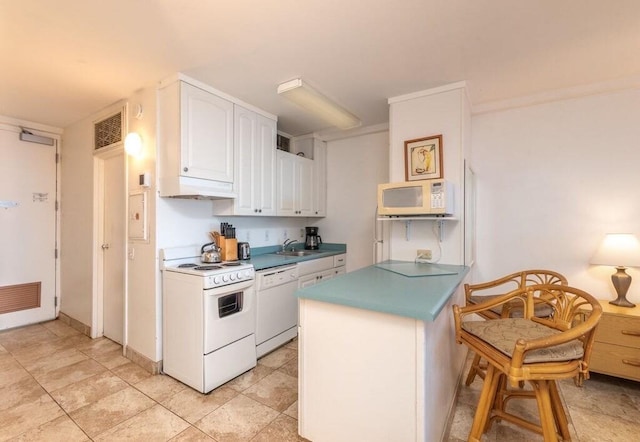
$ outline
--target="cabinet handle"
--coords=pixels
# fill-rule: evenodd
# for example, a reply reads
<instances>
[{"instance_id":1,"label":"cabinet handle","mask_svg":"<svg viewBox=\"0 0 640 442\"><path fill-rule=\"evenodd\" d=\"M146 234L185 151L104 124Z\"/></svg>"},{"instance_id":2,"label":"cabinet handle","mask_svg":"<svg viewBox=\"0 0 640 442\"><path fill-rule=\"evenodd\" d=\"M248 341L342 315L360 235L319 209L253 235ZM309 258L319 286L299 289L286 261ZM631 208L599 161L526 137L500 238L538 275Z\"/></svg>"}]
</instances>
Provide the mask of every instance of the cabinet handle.
<instances>
[{"instance_id":1,"label":"cabinet handle","mask_svg":"<svg viewBox=\"0 0 640 442\"><path fill-rule=\"evenodd\" d=\"M254 213L258 213L258 209L254 209Z\"/></svg>"},{"instance_id":2,"label":"cabinet handle","mask_svg":"<svg viewBox=\"0 0 640 442\"><path fill-rule=\"evenodd\" d=\"M640 337L640 331L630 330L623 330L620 332L624 335L626 335Z\"/></svg>"},{"instance_id":3,"label":"cabinet handle","mask_svg":"<svg viewBox=\"0 0 640 442\"><path fill-rule=\"evenodd\" d=\"M183 170L184 172L188 172L189 168L188 170L188 167L184 167Z\"/></svg>"},{"instance_id":4,"label":"cabinet handle","mask_svg":"<svg viewBox=\"0 0 640 442\"><path fill-rule=\"evenodd\" d=\"M624 359L621 361L625 364L637 367L640 367L640 361L637 361Z\"/></svg>"}]
</instances>

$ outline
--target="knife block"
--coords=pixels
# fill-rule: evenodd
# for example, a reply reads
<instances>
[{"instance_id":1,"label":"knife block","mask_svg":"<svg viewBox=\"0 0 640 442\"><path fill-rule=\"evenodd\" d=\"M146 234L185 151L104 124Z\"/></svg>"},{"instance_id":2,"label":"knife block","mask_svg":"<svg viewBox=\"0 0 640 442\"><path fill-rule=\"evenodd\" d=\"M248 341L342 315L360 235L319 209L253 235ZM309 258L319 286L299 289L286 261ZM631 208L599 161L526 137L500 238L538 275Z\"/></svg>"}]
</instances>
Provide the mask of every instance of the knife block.
<instances>
[{"instance_id":1,"label":"knife block","mask_svg":"<svg viewBox=\"0 0 640 442\"><path fill-rule=\"evenodd\" d=\"M237 238L226 238L220 235L218 247L220 248L221 259L224 261L234 261L238 260L237 253Z\"/></svg>"}]
</instances>

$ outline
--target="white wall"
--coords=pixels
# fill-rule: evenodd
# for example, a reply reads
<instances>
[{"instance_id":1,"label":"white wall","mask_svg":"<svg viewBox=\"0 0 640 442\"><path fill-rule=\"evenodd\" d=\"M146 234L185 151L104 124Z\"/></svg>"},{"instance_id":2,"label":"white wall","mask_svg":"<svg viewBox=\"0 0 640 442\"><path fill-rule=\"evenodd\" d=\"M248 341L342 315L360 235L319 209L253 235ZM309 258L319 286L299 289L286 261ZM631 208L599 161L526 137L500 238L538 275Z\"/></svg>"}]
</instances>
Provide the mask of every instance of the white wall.
<instances>
[{"instance_id":1,"label":"white wall","mask_svg":"<svg viewBox=\"0 0 640 442\"><path fill-rule=\"evenodd\" d=\"M143 141L143 151L140 157L127 156L128 168L128 181L127 186L129 193L146 190L139 183L139 175L146 172L150 174L151 187L147 188L147 208L149 232L147 241L131 240L127 242L128 252L127 271L126 328L125 341L127 346L156 362L161 343L157 336L161 321L161 304L157 296L158 284L155 276L158 268L157 262L156 217L156 198L157 188L155 184L156 152L156 98L155 87L149 87L138 91L128 98L128 130L139 133ZM135 117L138 106L142 107L142 115Z\"/></svg>"},{"instance_id":2,"label":"white wall","mask_svg":"<svg viewBox=\"0 0 640 442\"><path fill-rule=\"evenodd\" d=\"M401 182L405 180L404 141L441 134L443 147L443 169L444 179L451 183L454 189L455 220L444 221L443 241L439 243L438 236L434 233L435 221L412 221L408 224L403 221L387 221L391 229L390 258L402 260L414 260L418 249L431 249L434 260L449 264L464 264L463 206L463 183L464 159L470 155L469 103L465 91L464 82L390 99L390 145L389 158L390 182Z\"/></svg>"},{"instance_id":3,"label":"white wall","mask_svg":"<svg viewBox=\"0 0 640 442\"><path fill-rule=\"evenodd\" d=\"M93 121L118 111L123 105L119 103L103 111L88 117L64 129L61 159L61 200L60 205L61 227L60 262L61 285L60 300L60 311L86 325L92 325L93 293L94 237L94 166Z\"/></svg>"},{"instance_id":4,"label":"white wall","mask_svg":"<svg viewBox=\"0 0 640 442\"><path fill-rule=\"evenodd\" d=\"M370 265L374 262L373 251L374 223L376 216L376 198L377 184L388 182L388 131L381 132L327 142L327 216L313 224L319 227L319 232L324 242L347 243L347 270L352 271Z\"/></svg>"},{"instance_id":5,"label":"white wall","mask_svg":"<svg viewBox=\"0 0 640 442\"><path fill-rule=\"evenodd\" d=\"M613 267L589 266L589 260L606 232L629 232L640 234L640 144L640 123L640 90L634 89L475 115L472 120L473 130L474 167L477 179L477 266L474 281L483 281L522 269L547 267L567 275L570 284L590 292L598 298L616 298L609 277L613 272ZM629 273L634 279L627 298L640 303L640 271L630 268Z\"/></svg>"}]
</instances>

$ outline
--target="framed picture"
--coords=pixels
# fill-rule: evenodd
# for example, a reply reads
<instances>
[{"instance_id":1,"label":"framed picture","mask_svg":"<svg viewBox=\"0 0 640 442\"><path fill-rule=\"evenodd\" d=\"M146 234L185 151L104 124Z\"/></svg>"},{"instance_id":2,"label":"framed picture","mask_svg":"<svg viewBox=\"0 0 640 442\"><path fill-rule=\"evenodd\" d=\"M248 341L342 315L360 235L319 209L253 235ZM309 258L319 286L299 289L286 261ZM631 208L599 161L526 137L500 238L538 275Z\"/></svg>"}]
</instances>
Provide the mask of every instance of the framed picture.
<instances>
[{"instance_id":1,"label":"framed picture","mask_svg":"<svg viewBox=\"0 0 640 442\"><path fill-rule=\"evenodd\" d=\"M433 179L438 179L443 178L443 173L442 138L442 134L433 136L405 141L405 180L409 181Z\"/></svg>"}]
</instances>

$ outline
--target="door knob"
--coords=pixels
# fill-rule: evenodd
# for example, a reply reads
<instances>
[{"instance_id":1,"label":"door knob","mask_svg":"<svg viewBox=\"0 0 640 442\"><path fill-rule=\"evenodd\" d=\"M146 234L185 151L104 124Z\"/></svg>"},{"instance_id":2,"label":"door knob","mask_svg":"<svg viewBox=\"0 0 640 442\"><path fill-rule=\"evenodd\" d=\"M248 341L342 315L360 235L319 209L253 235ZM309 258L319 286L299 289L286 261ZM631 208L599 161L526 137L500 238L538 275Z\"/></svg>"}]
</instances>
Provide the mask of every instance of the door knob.
<instances>
[{"instance_id":1,"label":"door knob","mask_svg":"<svg viewBox=\"0 0 640 442\"><path fill-rule=\"evenodd\" d=\"M105 244L107 243L104 244L100 247L104 250L110 249L109 248L109 244Z\"/></svg>"}]
</instances>

